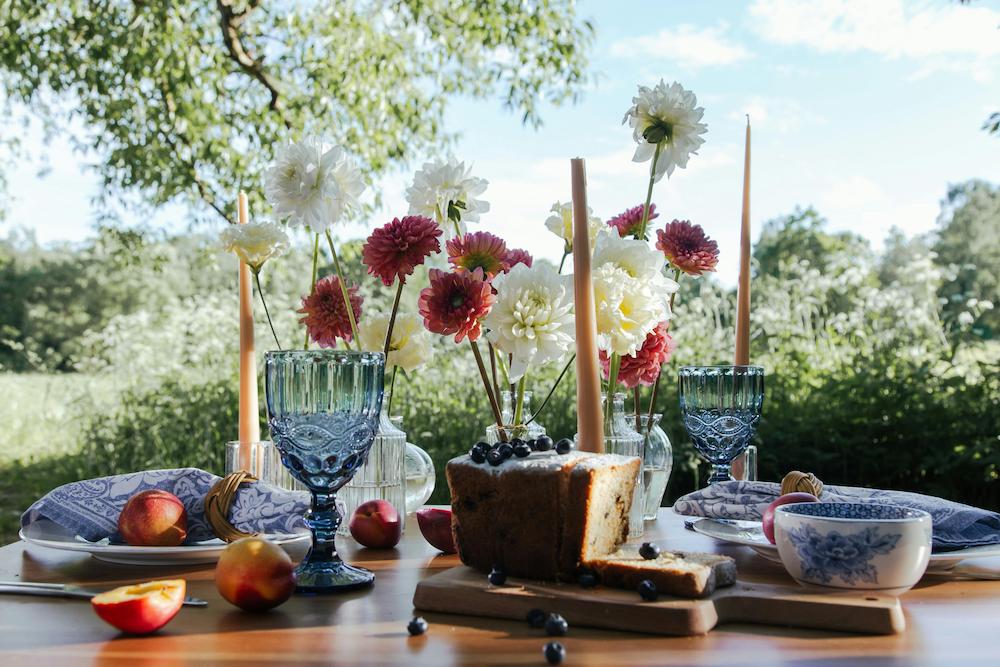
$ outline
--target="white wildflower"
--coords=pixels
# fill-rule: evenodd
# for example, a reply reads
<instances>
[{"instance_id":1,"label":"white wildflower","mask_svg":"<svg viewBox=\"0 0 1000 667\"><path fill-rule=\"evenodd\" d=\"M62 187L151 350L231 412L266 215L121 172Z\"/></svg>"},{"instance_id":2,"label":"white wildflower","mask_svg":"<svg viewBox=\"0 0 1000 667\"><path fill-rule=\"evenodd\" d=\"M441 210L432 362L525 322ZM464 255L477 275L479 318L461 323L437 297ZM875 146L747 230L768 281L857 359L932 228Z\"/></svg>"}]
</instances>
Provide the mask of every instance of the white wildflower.
<instances>
[{"instance_id":1,"label":"white wildflower","mask_svg":"<svg viewBox=\"0 0 1000 667\"><path fill-rule=\"evenodd\" d=\"M267 260L281 255L289 248L289 241L288 236L282 227L273 223L261 222L243 224L227 225L220 234L220 240L225 250L236 254L240 260L249 266L254 273L258 273L263 265Z\"/></svg>"}]
</instances>

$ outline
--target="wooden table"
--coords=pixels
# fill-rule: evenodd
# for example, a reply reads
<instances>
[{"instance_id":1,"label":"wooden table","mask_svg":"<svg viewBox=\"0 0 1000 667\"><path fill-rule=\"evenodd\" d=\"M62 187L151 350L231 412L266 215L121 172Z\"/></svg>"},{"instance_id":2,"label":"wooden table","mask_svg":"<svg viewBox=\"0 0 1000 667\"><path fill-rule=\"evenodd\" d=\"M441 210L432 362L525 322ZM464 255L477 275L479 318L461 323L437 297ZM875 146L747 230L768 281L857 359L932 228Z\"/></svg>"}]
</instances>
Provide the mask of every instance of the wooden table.
<instances>
[{"instance_id":1,"label":"wooden table","mask_svg":"<svg viewBox=\"0 0 1000 667\"><path fill-rule=\"evenodd\" d=\"M372 590L327 597L296 596L283 606L266 614L245 614L222 600L214 588L212 567L160 568L108 565L88 557L17 543L0 548L0 580L72 582L102 588L155 578L182 577L188 580L190 594L209 600L209 608L186 608L159 634L140 638L121 636L94 615L86 601L0 595L0 664L38 666L46 664L102 664L145 666L184 664L293 665L297 664L474 665L545 665L541 650L548 638L520 622L426 613L430 629L423 637L409 638L405 626L413 614L411 600L416 582L422 577L459 564L456 556L436 555L412 522L397 550L375 551L356 548L350 539L343 540L345 557L377 572L377 582ZM908 629L896 636L859 636L751 625L723 625L706 636L674 638L573 628L563 641L568 653L565 665L841 665L936 664L945 665L1000 664L1000 581L954 581L941 577L927 577L904 597ZM777 581L788 577L780 566L764 561L743 547L727 547L685 529L680 518L664 508L658 522L648 525L647 536L670 548L728 553L736 558L742 578L759 581ZM1000 559L985 564L1000 570Z\"/></svg>"}]
</instances>

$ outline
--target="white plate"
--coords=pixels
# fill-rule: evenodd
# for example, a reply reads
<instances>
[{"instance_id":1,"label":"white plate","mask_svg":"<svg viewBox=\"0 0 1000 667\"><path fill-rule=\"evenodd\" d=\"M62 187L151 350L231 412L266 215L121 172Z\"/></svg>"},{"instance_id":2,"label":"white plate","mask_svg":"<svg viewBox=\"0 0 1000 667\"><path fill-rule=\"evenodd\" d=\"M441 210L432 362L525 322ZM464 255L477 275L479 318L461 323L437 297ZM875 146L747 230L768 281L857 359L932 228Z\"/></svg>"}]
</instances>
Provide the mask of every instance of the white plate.
<instances>
[{"instance_id":1,"label":"white plate","mask_svg":"<svg viewBox=\"0 0 1000 667\"><path fill-rule=\"evenodd\" d=\"M763 533L761 522L702 518L692 522L692 529L701 534L726 542L748 546L762 557L773 562L780 563L777 547L769 542ZM928 571L935 572L950 570L958 563L967 559L1000 556L1000 544L967 548L943 553L932 553L929 560Z\"/></svg>"},{"instance_id":2,"label":"white plate","mask_svg":"<svg viewBox=\"0 0 1000 667\"><path fill-rule=\"evenodd\" d=\"M219 538L176 547L151 547L110 544L107 539L95 542L88 541L59 525L47 520L39 520L19 531L20 538L30 544L56 549L88 553L100 560L113 563L135 565L185 565L216 562L227 544ZM311 535L305 532L267 535L263 537L283 548L296 561L301 559L309 548Z\"/></svg>"}]
</instances>

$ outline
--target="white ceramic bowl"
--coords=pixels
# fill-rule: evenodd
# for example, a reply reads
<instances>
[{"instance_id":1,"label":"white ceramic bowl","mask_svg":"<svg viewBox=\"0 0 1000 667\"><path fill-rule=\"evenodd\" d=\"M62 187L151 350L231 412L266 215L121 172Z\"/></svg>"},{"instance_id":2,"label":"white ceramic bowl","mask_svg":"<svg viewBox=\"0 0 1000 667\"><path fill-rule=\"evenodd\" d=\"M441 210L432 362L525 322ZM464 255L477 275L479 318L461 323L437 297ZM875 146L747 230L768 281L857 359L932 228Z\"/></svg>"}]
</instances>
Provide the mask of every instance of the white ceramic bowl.
<instances>
[{"instance_id":1,"label":"white ceramic bowl","mask_svg":"<svg viewBox=\"0 0 1000 667\"><path fill-rule=\"evenodd\" d=\"M900 593L912 587L921 577L926 569L931 552L932 518L927 512L893 505L818 502L782 505L775 511L775 538L781 561L791 576L801 583L848 589L880 590L885 592Z\"/></svg>"}]
</instances>

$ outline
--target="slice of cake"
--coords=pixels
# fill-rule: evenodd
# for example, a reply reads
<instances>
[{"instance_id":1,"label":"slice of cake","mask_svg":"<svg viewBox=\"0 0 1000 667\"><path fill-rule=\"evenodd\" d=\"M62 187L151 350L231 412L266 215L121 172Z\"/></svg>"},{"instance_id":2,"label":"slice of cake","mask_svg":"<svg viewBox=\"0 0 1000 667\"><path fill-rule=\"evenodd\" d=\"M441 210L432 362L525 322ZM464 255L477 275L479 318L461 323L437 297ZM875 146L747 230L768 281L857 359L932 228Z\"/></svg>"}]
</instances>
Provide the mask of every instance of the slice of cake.
<instances>
[{"instance_id":1,"label":"slice of cake","mask_svg":"<svg viewBox=\"0 0 1000 667\"><path fill-rule=\"evenodd\" d=\"M548 580L574 577L582 561L612 552L625 541L628 531L628 512L641 461L634 457L573 452L562 455L550 452L535 452L524 458L511 458L495 466L486 462L476 463L467 454L451 460L446 466L453 516L452 529L462 563L484 572L499 566L509 575Z\"/></svg>"},{"instance_id":2,"label":"slice of cake","mask_svg":"<svg viewBox=\"0 0 1000 667\"><path fill-rule=\"evenodd\" d=\"M633 546L606 556L585 560L584 565L596 572L604 585L635 590L643 580L650 580L655 584L659 593L684 598L699 598L708 596L718 588L732 585L736 579L735 561L727 556L713 554L682 552L662 552L655 558L648 560L642 557Z\"/></svg>"}]
</instances>

